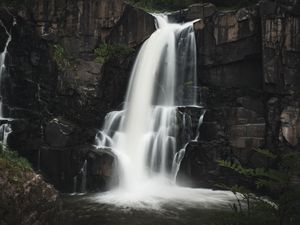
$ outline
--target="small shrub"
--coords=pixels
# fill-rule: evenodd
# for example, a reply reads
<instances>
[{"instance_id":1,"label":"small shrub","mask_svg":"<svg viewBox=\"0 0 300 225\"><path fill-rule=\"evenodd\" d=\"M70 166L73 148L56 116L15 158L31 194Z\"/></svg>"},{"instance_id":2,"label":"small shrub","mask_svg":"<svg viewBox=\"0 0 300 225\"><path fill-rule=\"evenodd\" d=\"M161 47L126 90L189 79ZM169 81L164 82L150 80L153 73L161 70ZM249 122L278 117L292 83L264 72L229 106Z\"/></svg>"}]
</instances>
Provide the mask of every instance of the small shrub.
<instances>
[{"instance_id":1,"label":"small shrub","mask_svg":"<svg viewBox=\"0 0 300 225\"><path fill-rule=\"evenodd\" d=\"M32 171L32 168L29 162L24 158L19 156L17 152L7 149L7 147L2 144L0 144L0 165L2 166L9 167L15 170L16 171Z\"/></svg>"},{"instance_id":2,"label":"small shrub","mask_svg":"<svg viewBox=\"0 0 300 225\"><path fill-rule=\"evenodd\" d=\"M296 152L279 154L274 154L268 150L257 149L256 152L273 161L277 165L273 168L264 167L260 168L247 168L242 166L242 165L222 160L218 161L219 165L230 170L234 171L250 182L255 182L257 190L263 189L268 191L271 202L267 201L266 198L261 198L254 195L252 190L250 190L243 186L236 185L229 187L222 185L222 187L232 191L237 196L238 204L234 204L233 208L236 215L234 224L249 225L256 224L257 221L268 218L269 222L265 222L261 224L284 225L294 225L299 224L300 192L299 183L294 181L299 178L300 164L300 153ZM242 207L239 196L240 194L245 202L246 201L247 205L246 209Z\"/></svg>"},{"instance_id":3,"label":"small shrub","mask_svg":"<svg viewBox=\"0 0 300 225\"><path fill-rule=\"evenodd\" d=\"M60 45L57 44L53 46L53 58L56 63L61 71L65 71L71 69L75 69L75 68L74 64L70 58L67 54L64 48Z\"/></svg>"}]
</instances>

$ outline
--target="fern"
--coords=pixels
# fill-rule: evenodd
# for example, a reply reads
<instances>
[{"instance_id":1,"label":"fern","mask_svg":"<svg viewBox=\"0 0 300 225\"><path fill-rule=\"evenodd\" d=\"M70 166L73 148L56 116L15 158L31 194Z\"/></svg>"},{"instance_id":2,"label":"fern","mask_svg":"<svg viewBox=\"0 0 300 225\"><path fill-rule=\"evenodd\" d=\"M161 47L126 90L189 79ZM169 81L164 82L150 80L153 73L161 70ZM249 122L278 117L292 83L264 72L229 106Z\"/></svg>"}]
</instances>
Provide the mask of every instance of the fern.
<instances>
[{"instance_id":1,"label":"fern","mask_svg":"<svg viewBox=\"0 0 300 225\"><path fill-rule=\"evenodd\" d=\"M243 209L241 206L240 199L238 199L239 208L235 205L232 207L235 213L238 213L236 224L240 224L240 218L244 218L242 224L252 224L255 218L261 211L257 211L257 206L261 207L264 210L271 210L272 214L277 222L272 224L277 224L281 225L285 224L299 224L300 192L299 185L295 184L292 180L299 177L300 163L300 152L295 152L275 155L268 150L262 149L255 149L256 152L271 160L278 165L274 169L262 167L263 168L246 168L239 164L224 160L217 161L220 166L232 170L247 179L247 180L255 183L257 189L265 188L274 194L275 198L273 198L272 203L261 198L254 196L248 188L236 185L229 187L225 185L220 185L224 188L232 191L237 197L240 194L247 203L246 223L244 223L245 216L239 216L243 214Z\"/></svg>"}]
</instances>

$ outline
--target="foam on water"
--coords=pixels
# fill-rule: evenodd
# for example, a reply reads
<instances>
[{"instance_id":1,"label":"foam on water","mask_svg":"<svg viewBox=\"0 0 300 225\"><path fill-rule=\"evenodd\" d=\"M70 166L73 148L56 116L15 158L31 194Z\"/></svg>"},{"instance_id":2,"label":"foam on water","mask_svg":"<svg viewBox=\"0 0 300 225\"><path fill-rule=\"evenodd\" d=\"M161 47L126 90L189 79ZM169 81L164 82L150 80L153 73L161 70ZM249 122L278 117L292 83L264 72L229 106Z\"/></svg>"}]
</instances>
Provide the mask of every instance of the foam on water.
<instances>
[{"instance_id":1,"label":"foam on water","mask_svg":"<svg viewBox=\"0 0 300 225\"><path fill-rule=\"evenodd\" d=\"M124 189L120 188L104 193L102 193L92 197L91 200L97 202L116 206L122 209L134 209L157 210L162 210L168 206L172 206L172 208L181 209L193 208L198 209L198 208L215 209L228 209L230 205L236 198L232 192L226 191L216 191L209 189L199 189L176 186L166 182L162 179L151 179L130 189Z\"/></svg>"}]
</instances>

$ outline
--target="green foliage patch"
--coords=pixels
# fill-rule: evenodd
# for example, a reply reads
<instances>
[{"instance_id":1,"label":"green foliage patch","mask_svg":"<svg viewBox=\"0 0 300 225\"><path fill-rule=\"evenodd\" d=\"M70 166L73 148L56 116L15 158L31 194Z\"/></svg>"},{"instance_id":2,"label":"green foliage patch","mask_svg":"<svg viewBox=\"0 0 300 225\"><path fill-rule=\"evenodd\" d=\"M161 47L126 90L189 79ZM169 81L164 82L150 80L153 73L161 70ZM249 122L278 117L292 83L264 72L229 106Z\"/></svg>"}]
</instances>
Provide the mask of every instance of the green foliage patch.
<instances>
[{"instance_id":1,"label":"green foliage patch","mask_svg":"<svg viewBox=\"0 0 300 225\"><path fill-rule=\"evenodd\" d=\"M57 44L53 46L53 58L56 63L61 71L65 71L71 69L75 69L74 63L72 61L68 55L65 50L61 45Z\"/></svg>"},{"instance_id":2,"label":"green foliage patch","mask_svg":"<svg viewBox=\"0 0 300 225\"><path fill-rule=\"evenodd\" d=\"M126 56L134 52L134 49L127 46L128 45L120 44L108 44L104 43L94 50L94 52L96 56L96 61L103 64L104 63L110 58L115 57L122 56Z\"/></svg>"},{"instance_id":3,"label":"green foliage patch","mask_svg":"<svg viewBox=\"0 0 300 225\"><path fill-rule=\"evenodd\" d=\"M253 225L257 224L274 225L298 225L300 221L300 183L294 180L299 179L300 165L300 153L298 152L285 153L276 155L268 150L259 149L255 151L270 160L276 165L272 168L265 167L259 168L248 168L236 163L224 160L218 161L218 164L222 167L232 170L240 175L250 182L255 184L257 193L253 193L253 191L242 185L236 185L232 186L220 185L224 188L232 191L237 196L237 204L233 204L234 215L230 219L230 223L224 220L222 224ZM258 197L258 195L260 190L269 193L268 199L272 199L269 201L265 198ZM246 201L246 207L241 203Z\"/></svg>"},{"instance_id":4,"label":"green foliage patch","mask_svg":"<svg viewBox=\"0 0 300 225\"><path fill-rule=\"evenodd\" d=\"M2 167L8 168L15 171L15 172L22 171L32 171L32 168L29 162L24 158L19 156L17 152L9 150L7 147L1 144L0 145L0 168L4 168Z\"/></svg>"}]
</instances>

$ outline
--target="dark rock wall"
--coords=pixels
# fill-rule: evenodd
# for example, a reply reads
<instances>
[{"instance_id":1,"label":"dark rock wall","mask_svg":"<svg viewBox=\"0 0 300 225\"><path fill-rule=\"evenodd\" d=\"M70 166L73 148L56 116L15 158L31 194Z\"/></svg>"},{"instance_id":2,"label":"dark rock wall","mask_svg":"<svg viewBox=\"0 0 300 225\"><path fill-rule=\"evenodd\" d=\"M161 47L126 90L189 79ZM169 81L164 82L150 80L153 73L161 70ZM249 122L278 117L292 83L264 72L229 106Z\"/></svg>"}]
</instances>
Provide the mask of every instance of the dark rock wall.
<instances>
[{"instance_id":1,"label":"dark rock wall","mask_svg":"<svg viewBox=\"0 0 300 225\"><path fill-rule=\"evenodd\" d=\"M94 149L95 135L102 124L106 113L118 109L124 100L130 72L136 53L132 53L128 56L115 56L103 64L97 61L93 50L103 43L121 43L137 50L142 43L155 29L154 19L151 15L130 6L119 0L65 1L45 0L36 2L28 8L22 8L18 11L8 8L0 9L0 18L12 34L12 40L9 46L9 54L6 62L9 73L1 88L3 98L5 117L10 117L15 119L11 124L13 131L8 140L10 147L18 151L29 159L37 169L41 170L50 181L58 188L63 191L73 191L74 179L77 175L80 183L80 171L90 151ZM55 57L55 46L59 46L64 51L62 59L67 58L71 65L65 68L60 68ZM0 28L1 50L8 39L4 29ZM12 25L15 17L16 24Z\"/></svg>"},{"instance_id":2,"label":"dark rock wall","mask_svg":"<svg viewBox=\"0 0 300 225\"><path fill-rule=\"evenodd\" d=\"M74 179L79 183L81 179L84 160L89 160L88 170L92 175L92 187L104 186L108 177L112 175L113 156L107 154L99 155L93 151L95 134L101 126L106 113L121 108L124 99L130 72L137 51L125 57L120 56L109 59L105 64L97 62L94 51L101 43L124 44L137 50L155 29L154 21L151 15L130 6L119 0L93 0L89 1L77 0L69 1L45 0L35 2L30 9L19 11L0 9L0 18L11 31L14 38L9 47L9 56L6 63L9 69L9 74L1 91L4 95L4 107L6 116L16 118L12 123L13 132L9 138L10 145L31 160L37 168L44 172L47 178L62 191L73 191ZM218 11L212 4L194 5L179 16L174 14L175 19L192 20L198 16L204 18L195 24L198 53L198 72L201 100L206 111L198 141L188 144L186 157L183 161L178 181L193 177L198 185L213 184L215 177L223 177L214 160L218 159L232 159L238 162L253 166L263 163L252 149L259 148L267 148L277 151L284 148L299 149L300 125L299 85L300 61L300 28L299 1L273 1L265 0L256 5L238 10ZM65 56L73 63L71 67L60 69L54 59L55 45L62 46L65 51ZM8 37L0 26L0 50ZM197 118L192 117L195 122L192 127L197 127ZM13 27L13 17L18 21Z\"/></svg>"},{"instance_id":3,"label":"dark rock wall","mask_svg":"<svg viewBox=\"0 0 300 225\"><path fill-rule=\"evenodd\" d=\"M258 157L254 149L265 148L277 152L291 150L299 150L299 103L300 97L299 93L300 63L299 45L300 37L300 14L298 1L284 1L277 3L265 0L255 6L232 11L215 12L212 16L205 17L194 25L196 32L198 48L198 71L202 100L207 110L200 131L200 138L198 143L191 143L187 149L187 153L182 165L179 181L184 180L186 175L203 184L214 185L216 177L221 178L223 174L215 162L218 159L227 159L253 167L266 163Z\"/></svg>"}]
</instances>

